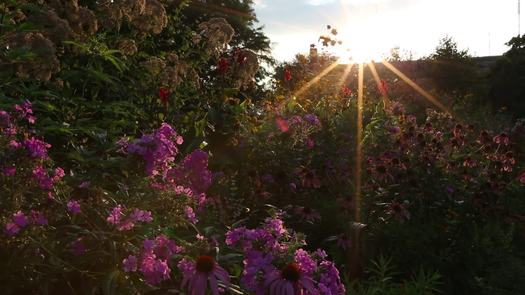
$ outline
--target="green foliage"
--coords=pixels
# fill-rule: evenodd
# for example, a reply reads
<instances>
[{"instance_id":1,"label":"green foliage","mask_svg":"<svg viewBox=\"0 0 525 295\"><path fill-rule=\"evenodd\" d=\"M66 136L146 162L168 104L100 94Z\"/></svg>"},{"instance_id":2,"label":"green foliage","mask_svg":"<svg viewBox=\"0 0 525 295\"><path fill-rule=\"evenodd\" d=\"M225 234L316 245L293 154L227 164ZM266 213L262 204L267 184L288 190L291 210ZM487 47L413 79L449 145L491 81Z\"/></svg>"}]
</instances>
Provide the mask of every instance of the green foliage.
<instances>
[{"instance_id":1,"label":"green foliage","mask_svg":"<svg viewBox=\"0 0 525 295\"><path fill-rule=\"evenodd\" d=\"M428 295L440 293L439 289L441 284L441 276L435 272L428 272L420 270L411 275L410 278L399 281L399 273L393 265L391 259L380 256L377 260L371 261L371 265L367 271L368 278L364 281L353 285L347 294L358 295L414 295L423 294Z\"/></svg>"},{"instance_id":2,"label":"green foliage","mask_svg":"<svg viewBox=\"0 0 525 295\"><path fill-rule=\"evenodd\" d=\"M525 35L516 37L513 37L506 45L511 47L494 66L491 70L489 78L491 87L490 92L490 96L491 102L494 108L505 108L517 118L525 116L525 98L525 72L524 68L525 62Z\"/></svg>"},{"instance_id":3,"label":"green foliage","mask_svg":"<svg viewBox=\"0 0 525 295\"><path fill-rule=\"evenodd\" d=\"M479 88L480 75L476 69L468 50L459 50L455 41L450 37L446 37L441 39L439 44L436 48L435 52L428 57L428 75L434 82L437 90L447 93L454 93L460 96L470 93Z\"/></svg>"}]
</instances>

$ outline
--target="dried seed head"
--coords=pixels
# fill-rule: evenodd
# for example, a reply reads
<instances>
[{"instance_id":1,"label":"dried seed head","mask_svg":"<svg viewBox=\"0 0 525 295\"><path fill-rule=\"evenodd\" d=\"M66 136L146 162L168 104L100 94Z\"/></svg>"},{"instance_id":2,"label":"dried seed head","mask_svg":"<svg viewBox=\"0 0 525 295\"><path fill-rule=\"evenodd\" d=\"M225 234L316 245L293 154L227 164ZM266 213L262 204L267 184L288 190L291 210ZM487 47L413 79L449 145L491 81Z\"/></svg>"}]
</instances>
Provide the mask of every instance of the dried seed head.
<instances>
[{"instance_id":1,"label":"dried seed head","mask_svg":"<svg viewBox=\"0 0 525 295\"><path fill-rule=\"evenodd\" d=\"M42 81L49 81L52 75L60 70L60 63L56 55L56 49L52 41L43 36L41 33L27 32L21 32L16 34L7 41L8 46L13 49L26 50L35 55L31 58L25 59L21 61L16 61L14 64L17 76L24 78L31 78Z\"/></svg>"},{"instance_id":2,"label":"dried seed head","mask_svg":"<svg viewBox=\"0 0 525 295\"><path fill-rule=\"evenodd\" d=\"M163 5L159 1L155 0L146 0L145 8L143 13L132 20L133 25L140 31L146 33L152 33L157 34L161 33L163 29L167 26L168 20L166 11Z\"/></svg>"},{"instance_id":3,"label":"dried seed head","mask_svg":"<svg viewBox=\"0 0 525 295\"><path fill-rule=\"evenodd\" d=\"M123 39L119 41L118 40L117 46L120 51L123 55L131 56L137 53L138 51L138 49L134 40L130 39Z\"/></svg>"}]
</instances>

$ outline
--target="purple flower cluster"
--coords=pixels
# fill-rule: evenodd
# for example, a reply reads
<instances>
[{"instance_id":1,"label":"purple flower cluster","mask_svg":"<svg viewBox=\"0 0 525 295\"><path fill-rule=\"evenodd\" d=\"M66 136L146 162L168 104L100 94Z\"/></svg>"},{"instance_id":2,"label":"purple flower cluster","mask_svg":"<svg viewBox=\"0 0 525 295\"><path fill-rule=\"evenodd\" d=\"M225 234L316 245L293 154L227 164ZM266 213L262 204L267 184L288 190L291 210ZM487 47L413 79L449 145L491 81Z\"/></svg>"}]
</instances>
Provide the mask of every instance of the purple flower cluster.
<instances>
[{"instance_id":1,"label":"purple flower cluster","mask_svg":"<svg viewBox=\"0 0 525 295\"><path fill-rule=\"evenodd\" d=\"M184 250L172 240L163 235L159 235L154 239L148 239L143 242L142 252L139 259L134 255L130 255L122 261L124 271L129 272L134 272L139 271L143 275L146 282L151 285L157 285L164 281L169 279L170 277L171 270L168 264L169 260L174 253L180 253Z\"/></svg>"},{"instance_id":2,"label":"purple flower cluster","mask_svg":"<svg viewBox=\"0 0 525 295\"><path fill-rule=\"evenodd\" d=\"M33 115L32 105L29 101L25 101L20 105L14 105L14 112L11 114L4 110L0 110L0 134L8 136L16 135L18 131L16 123L16 120L20 120L25 119L31 124L35 123L36 119Z\"/></svg>"},{"instance_id":3,"label":"purple flower cluster","mask_svg":"<svg viewBox=\"0 0 525 295\"><path fill-rule=\"evenodd\" d=\"M324 260L319 265L320 272L318 286L319 290L322 295L326 295L345 294L345 289L344 285L340 282L340 275L338 270L335 266L333 262Z\"/></svg>"},{"instance_id":4,"label":"purple flower cluster","mask_svg":"<svg viewBox=\"0 0 525 295\"><path fill-rule=\"evenodd\" d=\"M175 184L190 188L195 195L205 193L212 184L212 172L208 168L208 154L201 150L195 150L184 158L184 160L175 167L169 171L169 176Z\"/></svg>"},{"instance_id":5,"label":"purple flower cluster","mask_svg":"<svg viewBox=\"0 0 525 295\"><path fill-rule=\"evenodd\" d=\"M155 176L159 175L165 178L169 169L170 169L175 160L176 155L180 152L177 146L183 144L183 139L169 124L163 123L159 129L155 130L153 134L145 134L139 139L130 142L125 139L118 142L124 152L142 157L146 164L146 173L150 176Z\"/></svg>"},{"instance_id":6,"label":"purple flower cluster","mask_svg":"<svg viewBox=\"0 0 525 295\"><path fill-rule=\"evenodd\" d=\"M226 235L226 244L232 246L239 246L244 254L244 268L241 279L241 283L248 290L257 294L285 295L306 294L341 295L345 293L345 289L340 279L338 271L333 264L325 259L327 255L324 251L319 250L312 254L300 248L295 250L293 257L288 256L292 249L291 241L293 240L280 219L276 218L268 218L260 229L247 229L243 227L230 230ZM283 265L283 261L289 262Z\"/></svg>"},{"instance_id":7,"label":"purple flower cluster","mask_svg":"<svg viewBox=\"0 0 525 295\"><path fill-rule=\"evenodd\" d=\"M30 156L34 158L46 159L48 158L48 154L47 152L51 145L41 140L31 137L31 138L24 140L23 144L26 149L27 149Z\"/></svg>"},{"instance_id":8,"label":"purple flower cluster","mask_svg":"<svg viewBox=\"0 0 525 295\"><path fill-rule=\"evenodd\" d=\"M29 225L38 225L42 226L48 224L48 222L44 215L39 211L31 210L30 215L31 216L27 216L23 211L18 211L11 216L11 221L6 224L4 228L4 233L9 236L13 236L19 233L21 229L25 228Z\"/></svg>"},{"instance_id":9,"label":"purple flower cluster","mask_svg":"<svg viewBox=\"0 0 525 295\"><path fill-rule=\"evenodd\" d=\"M312 125L316 126L320 126L321 124L320 120L318 118L315 114L307 114L303 116L304 121L305 121Z\"/></svg>"},{"instance_id":10,"label":"purple flower cluster","mask_svg":"<svg viewBox=\"0 0 525 295\"><path fill-rule=\"evenodd\" d=\"M67 204L67 208L70 213L75 215L81 213L81 206L79 202L75 200L70 200Z\"/></svg>"},{"instance_id":11,"label":"purple flower cluster","mask_svg":"<svg viewBox=\"0 0 525 295\"><path fill-rule=\"evenodd\" d=\"M51 190L55 184L61 180L65 175L65 173L63 169L59 167L55 168L54 172L54 176L51 177L43 166L38 166L32 170L32 178L37 182L39 187L42 189L47 190Z\"/></svg>"},{"instance_id":12,"label":"purple flower cluster","mask_svg":"<svg viewBox=\"0 0 525 295\"><path fill-rule=\"evenodd\" d=\"M198 218L197 220L196 215L192 207L188 206L186 206L184 210L185 215L188 221L189 221L194 224L196 224L198 222Z\"/></svg>"},{"instance_id":13,"label":"purple flower cluster","mask_svg":"<svg viewBox=\"0 0 525 295\"><path fill-rule=\"evenodd\" d=\"M36 122L36 118L33 116L32 103L26 100L20 105L14 105L14 108L21 120L22 119L26 119L30 124L34 124Z\"/></svg>"},{"instance_id":14,"label":"purple flower cluster","mask_svg":"<svg viewBox=\"0 0 525 295\"><path fill-rule=\"evenodd\" d=\"M122 231L127 231L133 229L136 223L141 222L148 223L152 221L153 219L152 215L150 211L142 210L135 208L126 218L124 213L125 209L122 205L118 205L112 209L108 217L106 218L107 222L115 226L116 226L117 230Z\"/></svg>"}]
</instances>

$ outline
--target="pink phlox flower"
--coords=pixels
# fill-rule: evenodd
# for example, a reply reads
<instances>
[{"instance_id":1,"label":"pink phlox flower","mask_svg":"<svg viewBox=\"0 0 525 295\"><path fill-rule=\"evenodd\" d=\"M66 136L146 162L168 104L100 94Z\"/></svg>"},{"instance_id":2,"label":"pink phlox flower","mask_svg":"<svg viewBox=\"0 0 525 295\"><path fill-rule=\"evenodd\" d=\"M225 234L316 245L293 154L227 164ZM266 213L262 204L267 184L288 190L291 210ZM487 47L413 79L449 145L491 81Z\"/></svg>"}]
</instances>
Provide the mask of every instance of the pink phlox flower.
<instances>
[{"instance_id":1,"label":"pink phlox flower","mask_svg":"<svg viewBox=\"0 0 525 295\"><path fill-rule=\"evenodd\" d=\"M319 282L318 285L319 289L323 295L344 295L346 292L345 286L341 283L340 274L338 270L335 266L333 262L327 261L322 261L319 266L320 272Z\"/></svg>"},{"instance_id":2,"label":"pink phlox flower","mask_svg":"<svg viewBox=\"0 0 525 295\"><path fill-rule=\"evenodd\" d=\"M4 232L7 236L13 236L17 234L20 230L20 228L17 224L13 223L8 223L5 225Z\"/></svg>"},{"instance_id":3,"label":"pink phlox flower","mask_svg":"<svg viewBox=\"0 0 525 295\"><path fill-rule=\"evenodd\" d=\"M106 221L110 223L110 224L117 225L120 223L122 215L123 215L122 211L122 207L121 205L117 205L117 206L113 208L109 215L106 219Z\"/></svg>"},{"instance_id":4,"label":"pink phlox flower","mask_svg":"<svg viewBox=\"0 0 525 295\"><path fill-rule=\"evenodd\" d=\"M33 179L37 182L40 188L45 190L49 190L53 188L53 180L48 174L46 170L46 169L41 166L39 166L34 169L33 168L32 175Z\"/></svg>"},{"instance_id":5,"label":"pink phlox flower","mask_svg":"<svg viewBox=\"0 0 525 295\"><path fill-rule=\"evenodd\" d=\"M16 167L4 167L6 168L2 168L2 174L3 174L8 177L11 176L15 175L17 170Z\"/></svg>"},{"instance_id":6,"label":"pink phlox flower","mask_svg":"<svg viewBox=\"0 0 525 295\"><path fill-rule=\"evenodd\" d=\"M53 181L55 183L60 181L65 175L65 173L63 169L59 167L57 167L56 169L55 167Z\"/></svg>"},{"instance_id":7,"label":"pink phlox flower","mask_svg":"<svg viewBox=\"0 0 525 295\"><path fill-rule=\"evenodd\" d=\"M25 214L21 211L18 211L12 215L12 220L15 224L21 228L22 228L28 225L29 223L28 219Z\"/></svg>"},{"instance_id":8,"label":"pink phlox flower","mask_svg":"<svg viewBox=\"0 0 525 295\"><path fill-rule=\"evenodd\" d=\"M51 145L41 140L31 137L31 138L24 140L23 144L28 151L30 156L34 158L36 158L47 159L48 157L47 151L51 146Z\"/></svg>"},{"instance_id":9,"label":"pink phlox flower","mask_svg":"<svg viewBox=\"0 0 525 295\"><path fill-rule=\"evenodd\" d=\"M9 143L9 148L15 150L20 148L21 146L22 148L22 144L15 140L11 140Z\"/></svg>"},{"instance_id":10,"label":"pink phlox flower","mask_svg":"<svg viewBox=\"0 0 525 295\"><path fill-rule=\"evenodd\" d=\"M317 262L313 259L312 258L308 252L302 249L297 249L294 256L295 261L299 267L301 271L302 272L310 276L317 271Z\"/></svg>"},{"instance_id":11,"label":"pink phlox flower","mask_svg":"<svg viewBox=\"0 0 525 295\"><path fill-rule=\"evenodd\" d=\"M212 173L208 168L208 153L201 150L195 150L184 158L182 162L175 167L169 170L168 175L171 180L179 186L182 186L191 189L194 195L204 194L212 184Z\"/></svg>"},{"instance_id":12,"label":"pink phlox flower","mask_svg":"<svg viewBox=\"0 0 525 295\"><path fill-rule=\"evenodd\" d=\"M166 260L157 259L153 253L145 253L142 259L139 270L143 275L146 282L151 285L157 285L164 281L169 279L170 277L171 270L168 265Z\"/></svg>"},{"instance_id":13,"label":"pink phlox flower","mask_svg":"<svg viewBox=\"0 0 525 295\"><path fill-rule=\"evenodd\" d=\"M123 265L123 270L126 272L133 272L137 271L137 265L138 261L136 257L137 256L129 255L128 257L124 259L122 263Z\"/></svg>"},{"instance_id":14,"label":"pink phlox flower","mask_svg":"<svg viewBox=\"0 0 525 295\"><path fill-rule=\"evenodd\" d=\"M31 210L31 222L36 225L48 225L48 221L42 212L33 210Z\"/></svg>"},{"instance_id":15,"label":"pink phlox flower","mask_svg":"<svg viewBox=\"0 0 525 295\"><path fill-rule=\"evenodd\" d=\"M142 210L135 208L132 214L131 215L131 219L135 221L150 223L153 219L152 214L150 211Z\"/></svg>"},{"instance_id":16,"label":"pink phlox flower","mask_svg":"<svg viewBox=\"0 0 525 295\"><path fill-rule=\"evenodd\" d=\"M195 214L193 210L194 209L189 206L186 206L184 210L186 218L192 223L195 224L198 222L198 219L197 219Z\"/></svg>"},{"instance_id":17,"label":"pink phlox flower","mask_svg":"<svg viewBox=\"0 0 525 295\"><path fill-rule=\"evenodd\" d=\"M267 218L265 221L265 228L267 229L278 237L279 237L287 233L287 231L285 227L284 228L284 223L281 219L275 218Z\"/></svg>"},{"instance_id":18,"label":"pink phlox flower","mask_svg":"<svg viewBox=\"0 0 525 295\"><path fill-rule=\"evenodd\" d=\"M73 214L77 214L81 213L81 206L79 202L75 200L70 200L67 204L67 208L69 212Z\"/></svg>"}]
</instances>

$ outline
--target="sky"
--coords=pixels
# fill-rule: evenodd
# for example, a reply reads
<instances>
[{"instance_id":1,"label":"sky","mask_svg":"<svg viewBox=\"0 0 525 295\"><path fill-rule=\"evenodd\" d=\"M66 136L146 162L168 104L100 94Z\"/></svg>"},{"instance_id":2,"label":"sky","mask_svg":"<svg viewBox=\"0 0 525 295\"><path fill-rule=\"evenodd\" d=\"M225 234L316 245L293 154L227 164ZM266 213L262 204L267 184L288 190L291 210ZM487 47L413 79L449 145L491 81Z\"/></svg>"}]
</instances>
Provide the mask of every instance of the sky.
<instances>
[{"instance_id":1,"label":"sky","mask_svg":"<svg viewBox=\"0 0 525 295\"><path fill-rule=\"evenodd\" d=\"M513 0L255 0L255 11L260 24L264 26L264 31L271 40L273 55L280 61L292 59L296 53L307 53L310 43L316 43L320 34L327 34L326 25L331 25L339 31L337 38L343 41L343 45L334 50L336 54L342 54L350 48L350 54L361 55L377 59L388 54L391 48L399 47L402 52L411 52L414 58L426 56L432 53L442 37L449 36L456 41L460 49L468 49L470 54L477 56L500 55L508 49L505 43L518 34L518 0ZM525 21L522 14L522 34L525 29ZM525 0L521 8L525 14Z\"/></svg>"}]
</instances>

